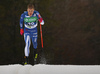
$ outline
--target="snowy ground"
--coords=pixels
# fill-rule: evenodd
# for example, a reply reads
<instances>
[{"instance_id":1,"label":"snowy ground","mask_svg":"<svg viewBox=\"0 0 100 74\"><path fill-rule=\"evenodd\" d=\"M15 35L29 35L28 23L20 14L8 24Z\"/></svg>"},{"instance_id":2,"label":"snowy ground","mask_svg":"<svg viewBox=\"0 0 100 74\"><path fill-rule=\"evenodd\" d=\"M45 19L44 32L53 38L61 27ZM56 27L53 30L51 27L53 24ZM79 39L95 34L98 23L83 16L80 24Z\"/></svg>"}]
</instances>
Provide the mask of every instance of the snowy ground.
<instances>
[{"instance_id":1,"label":"snowy ground","mask_svg":"<svg viewBox=\"0 0 100 74\"><path fill-rule=\"evenodd\" d=\"M98 65L90 65L92 66L88 65L89 66L85 65L45 65L39 64L34 66L30 65L26 65L24 66L17 64L15 65L8 65L0 66L0 74L100 74L100 66Z\"/></svg>"}]
</instances>

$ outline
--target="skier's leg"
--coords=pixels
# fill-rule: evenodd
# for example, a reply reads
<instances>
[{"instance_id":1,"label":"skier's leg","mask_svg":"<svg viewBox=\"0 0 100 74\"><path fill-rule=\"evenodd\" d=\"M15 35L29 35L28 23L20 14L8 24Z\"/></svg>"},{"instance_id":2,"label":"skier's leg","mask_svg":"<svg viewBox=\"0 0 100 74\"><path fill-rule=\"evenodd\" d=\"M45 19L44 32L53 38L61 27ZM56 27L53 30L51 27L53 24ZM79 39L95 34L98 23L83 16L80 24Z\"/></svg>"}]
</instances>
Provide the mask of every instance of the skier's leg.
<instances>
[{"instance_id":1,"label":"skier's leg","mask_svg":"<svg viewBox=\"0 0 100 74\"><path fill-rule=\"evenodd\" d=\"M38 53L37 55L37 33L33 33L32 40L33 45L34 49L34 53L33 58L34 56L34 61L36 61Z\"/></svg>"},{"instance_id":2,"label":"skier's leg","mask_svg":"<svg viewBox=\"0 0 100 74\"><path fill-rule=\"evenodd\" d=\"M37 33L33 33L32 37L32 41L34 49L37 49Z\"/></svg>"},{"instance_id":3,"label":"skier's leg","mask_svg":"<svg viewBox=\"0 0 100 74\"><path fill-rule=\"evenodd\" d=\"M32 41L34 49L34 55L37 53L37 33L34 33L32 39ZM34 57L35 57L36 56L34 56Z\"/></svg>"},{"instance_id":4,"label":"skier's leg","mask_svg":"<svg viewBox=\"0 0 100 74\"><path fill-rule=\"evenodd\" d=\"M25 44L25 56L27 56L28 58L29 54L30 50L29 50L31 42L30 37L31 36L27 33L24 34Z\"/></svg>"},{"instance_id":5,"label":"skier's leg","mask_svg":"<svg viewBox=\"0 0 100 74\"><path fill-rule=\"evenodd\" d=\"M24 33L25 46L25 51L24 49L25 55L24 59L25 57L25 62L29 63L27 62L29 62L28 59L30 51L29 49L30 47L31 42L30 38L30 34L28 33Z\"/></svg>"}]
</instances>

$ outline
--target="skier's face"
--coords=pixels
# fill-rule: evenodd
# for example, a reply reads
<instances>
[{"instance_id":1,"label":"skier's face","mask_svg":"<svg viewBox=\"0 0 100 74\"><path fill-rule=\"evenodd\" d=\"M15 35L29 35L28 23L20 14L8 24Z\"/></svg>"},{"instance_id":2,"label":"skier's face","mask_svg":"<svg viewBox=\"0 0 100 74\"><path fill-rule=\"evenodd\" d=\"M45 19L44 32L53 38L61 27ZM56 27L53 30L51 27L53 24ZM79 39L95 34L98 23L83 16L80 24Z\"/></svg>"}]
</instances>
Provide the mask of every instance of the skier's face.
<instances>
[{"instance_id":1,"label":"skier's face","mask_svg":"<svg viewBox=\"0 0 100 74\"><path fill-rule=\"evenodd\" d=\"M28 7L27 12L28 10L28 15L31 16L32 16L32 15L34 11L33 7L32 9L30 9Z\"/></svg>"}]
</instances>

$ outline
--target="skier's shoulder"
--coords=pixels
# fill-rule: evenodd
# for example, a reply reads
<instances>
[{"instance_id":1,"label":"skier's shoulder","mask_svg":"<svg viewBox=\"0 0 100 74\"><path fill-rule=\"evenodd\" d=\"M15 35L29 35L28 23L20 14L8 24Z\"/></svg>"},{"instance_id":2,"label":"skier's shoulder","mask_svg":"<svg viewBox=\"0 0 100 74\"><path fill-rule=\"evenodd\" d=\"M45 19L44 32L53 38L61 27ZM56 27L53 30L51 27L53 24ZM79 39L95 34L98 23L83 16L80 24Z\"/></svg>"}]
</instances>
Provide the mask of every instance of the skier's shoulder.
<instances>
[{"instance_id":1,"label":"skier's shoulder","mask_svg":"<svg viewBox=\"0 0 100 74\"><path fill-rule=\"evenodd\" d=\"M34 13L38 15L39 15L39 12L35 10L34 9Z\"/></svg>"},{"instance_id":2,"label":"skier's shoulder","mask_svg":"<svg viewBox=\"0 0 100 74\"><path fill-rule=\"evenodd\" d=\"M23 15L24 13L24 15L28 14L28 11L24 11Z\"/></svg>"},{"instance_id":3,"label":"skier's shoulder","mask_svg":"<svg viewBox=\"0 0 100 74\"><path fill-rule=\"evenodd\" d=\"M38 11L34 10L34 13L40 13Z\"/></svg>"},{"instance_id":4,"label":"skier's shoulder","mask_svg":"<svg viewBox=\"0 0 100 74\"><path fill-rule=\"evenodd\" d=\"M23 16L27 15L27 13L29 12L25 11L20 15Z\"/></svg>"}]
</instances>

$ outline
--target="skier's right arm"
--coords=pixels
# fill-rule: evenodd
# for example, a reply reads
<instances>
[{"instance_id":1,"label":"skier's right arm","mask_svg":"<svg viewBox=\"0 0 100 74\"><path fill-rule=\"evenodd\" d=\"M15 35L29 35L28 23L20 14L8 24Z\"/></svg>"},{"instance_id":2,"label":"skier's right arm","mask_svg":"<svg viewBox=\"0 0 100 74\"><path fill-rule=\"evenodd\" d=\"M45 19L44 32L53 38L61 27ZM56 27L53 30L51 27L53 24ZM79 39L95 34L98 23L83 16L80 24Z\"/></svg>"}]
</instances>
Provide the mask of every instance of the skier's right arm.
<instances>
[{"instance_id":1,"label":"skier's right arm","mask_svg":"<svg viewBox=\"0 0 100 74\"><path fill-rule=\"evenodd\" d=\"M23 24L24 18L24 14L25 13L21 14L20 21L20 29L23 29Z\"/></svg>"},{"instance_id":2,"label":"skier's right arm","mask_svg":"<svg viewBox=\"0 0 100 74\"><path fill-rule=\"evenodd\" d=\"M24 18L24 14L25 13L21 14L20 21L20 33L22 36L24 32L23 27L23 22Z\"/></svg>"}]
</instances>

